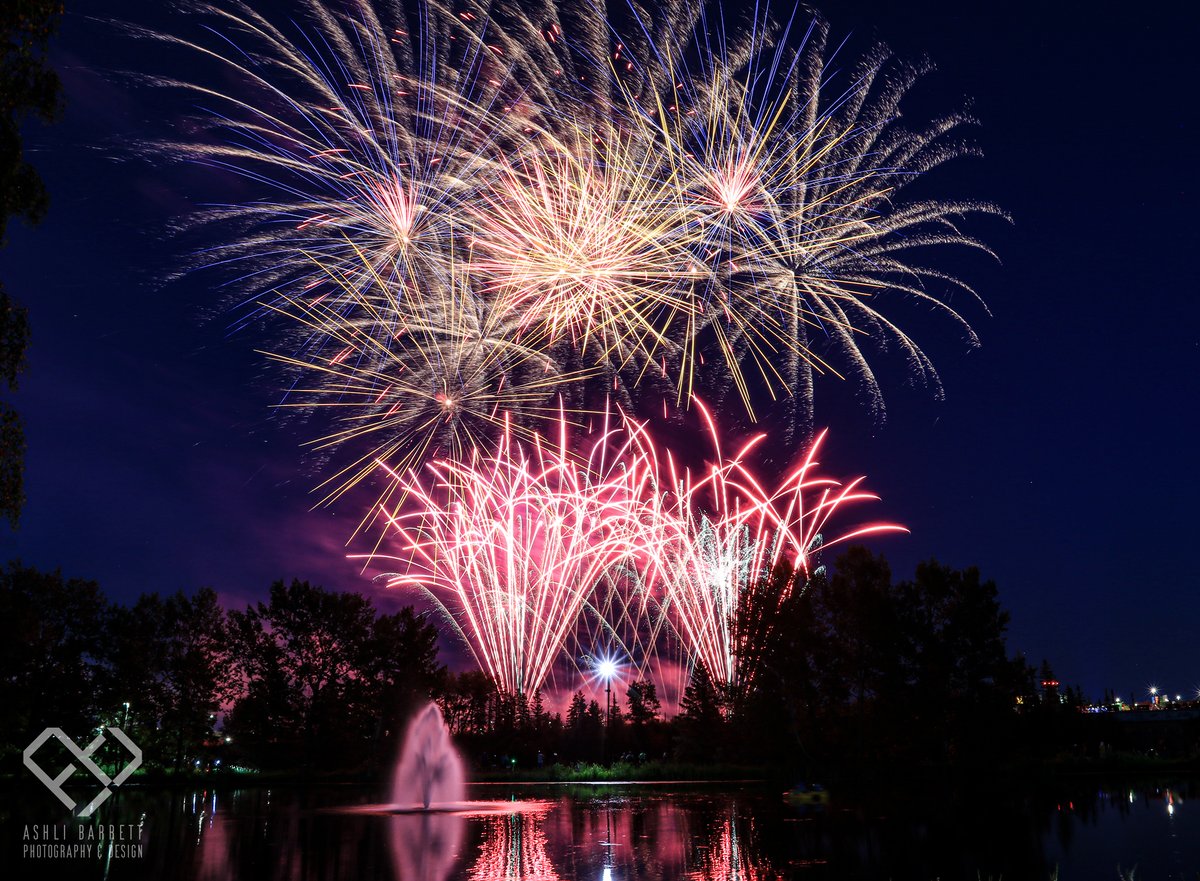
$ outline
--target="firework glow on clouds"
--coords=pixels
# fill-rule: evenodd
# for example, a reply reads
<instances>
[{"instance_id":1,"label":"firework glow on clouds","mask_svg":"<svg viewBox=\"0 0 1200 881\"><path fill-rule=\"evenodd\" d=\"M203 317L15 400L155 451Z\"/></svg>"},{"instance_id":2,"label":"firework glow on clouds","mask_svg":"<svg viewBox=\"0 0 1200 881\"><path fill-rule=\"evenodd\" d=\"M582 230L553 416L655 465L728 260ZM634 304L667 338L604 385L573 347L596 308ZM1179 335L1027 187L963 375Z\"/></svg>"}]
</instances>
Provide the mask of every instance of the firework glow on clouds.
<instances>
[{"instance_id":1,"label":"firework glow on clouds","mask_svg":"<svg viewBox=\"0 0 1200 881\"><path fill-rule=\"evenodd\" d=\"M241 325L267 323L281 331L267 354L286 381L282 407L312 421L312 446L330 458L319 491L324 502L352 499L368 483L375 494L359 524L383 526L372 561L396 570L388 584L428 590L500 689L530 694L543 684L587 617L642 670L664 627L726 685L738 680L738 605L783 561L805 580L820 546L901 527L870 524L829 538L826 525L841 508L874 496L816 475L815 374L835 374L880 417L884 405L872 354L900 355L911 379L942 393L933 363L901 323L906 308L938 315L970 346L978 342L955 297L986 311L967 283L925 260L941 246L989 250L961 227L966 217L1002 213L988 202L906 198L908 185L950 160L975 152L959 135L971 117L958 111L913 126L900 119L903 98L929 67L898 62L881 45L843 66L822 18L760 9L741 19L713 4L595 5L582 0L463 3L300 0L300 21L276 24L246 3L198 4L205 38L135 33L193 51L239 87L226 90L165 78L158 84L187 91L205 115L205 137L152 145L153 149L244 177L264 195L242 203L210 206L193 225L223 241L202 258L233 274ZM797 463L777 481L764 484L749 465L754 451L769 445ZM698 414L712 455L701 469L673 450ZM741 446L727 436L749 427L758 433Z\"/></svg>"}]
</instances>

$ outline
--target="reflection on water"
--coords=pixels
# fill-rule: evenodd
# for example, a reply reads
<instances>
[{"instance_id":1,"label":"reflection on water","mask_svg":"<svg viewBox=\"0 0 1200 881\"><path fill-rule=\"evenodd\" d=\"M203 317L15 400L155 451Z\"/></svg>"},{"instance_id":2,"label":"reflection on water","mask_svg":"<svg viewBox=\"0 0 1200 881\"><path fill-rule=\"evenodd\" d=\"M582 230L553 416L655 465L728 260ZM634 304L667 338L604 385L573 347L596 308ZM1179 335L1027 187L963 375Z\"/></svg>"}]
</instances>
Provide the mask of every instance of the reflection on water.
<instances>
[{"instance_id":1,"label":"reflection on water","mask_svg":"<svg viewBox=\"0 0 1200 881\"><path fill-rule=\"evenodd\" d=\"M742 834L739 834L739 819L732 810L730 816L723 818L710 846L702 858L700 867L688 876L706 881L757 881L779 877L767 861L757 854L749 836L753 829L752 821L742 822Z\"/></svg>"},{"instance_id":2,"label":"reflection on water","mask_svg":"<svg viewBox=\"0 0 1200 881\"><path fill-rule=\"evenodd\" d=\"M836 792L829 809L797 808L766 790L727 791L695 787L474 787L480 810L395 815L330 811L336 807L370 804L380 793L351 787L173 791L122 788L93 820L73 821L72 828L119 823L141 824L145 854L141 859L106 859L102 848L92 859L46 864L20 857L20 829L30 823L63 823L62 810L8 796L0 801L8 845L0 860L0 877L48 877L214 881L237 878L321 881L376 879L391 881L774 881L778 879L975 879L991 877L1049 879L1057 866L1061 881L1116 876L1117 867L1138 866L1137 878L1195 878L1200 870L1200 788L1196 784L1099 786L1083 784L1049 793L961 793L926 799L924 792L839 800Z\"/></svg>"},{"instance_id":3,"label":"reflection on water","mask_svg":"<svg viewBox=\"0 0 1200 881\"><path fill-rule=\"evenodd\" d=\"M462 816L448 813L419 813L389 816L383 819L389 828L387 836L391 847L395 877L407 881L444 881L450 874L461 852L465 821Z\"/></svg>"},{"instance_id":4,"label":"reflection on water","mask_svg":"<svg viewBox=\"0 0 1200 881\"><path fill-rule=\"evenodd\" d=\"M479 854L469 873L470 881L492 881L496 879L520 879L524 881L560 881L546 850L547 840L544 825L545 811L490 815L485 818Z\"/></svg>"}]
</instances>

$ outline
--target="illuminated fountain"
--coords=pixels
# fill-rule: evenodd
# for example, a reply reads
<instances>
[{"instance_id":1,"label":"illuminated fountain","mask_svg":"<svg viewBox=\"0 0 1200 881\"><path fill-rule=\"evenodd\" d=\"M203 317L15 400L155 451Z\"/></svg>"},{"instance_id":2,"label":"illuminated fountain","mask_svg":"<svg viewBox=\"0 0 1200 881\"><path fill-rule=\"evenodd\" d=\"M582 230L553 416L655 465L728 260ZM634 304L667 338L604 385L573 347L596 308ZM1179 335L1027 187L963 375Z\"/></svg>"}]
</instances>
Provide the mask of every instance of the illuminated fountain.
<instances>
[{"instance_id":1,"label":"illuminated fountain","mask_svg":"<svg viewBox=\"0 0 1200 881\"><path fill-rule=\"evenodd\" d=\"M439 708L435 703L430 703L416 714L407 731L400 759L393 778L392 800L397 810L459 810L463 806L465 790L465 778L462 761L450 740L449 732Z\"/></svg>"},{"instance_id":2,"label":"illuminated fountain","mask_svg":"<svg viewBox=\"0 0 1200 881\"><path fill-rule=\"evenodd\" d=\"M454 747L439 707L431 702L416 714L407 729L400 757L393 777L392 804L383 808L391 813L389 838L396 877L410 881L445 881L458 859L463 837L464 819L456 813L462 809L465 792L463 762Z\"/></svg>"},{"instance_id":3,"label":"illuminated fountain","mask_svg":"<svg viewBox=\"0 0 1200 881\"><path fill-rule=\"evenodd\" d=\"M488 831L507 830L506 822L520 834L527 828L520 815L528 813L538 815L529 826L531 837L517 834L516 843L539 841L537 819L546 814L551 805L539 800L505 801L465 801L466 786L463 761L451 741L450 733L438 705L430 702L416 714L408 727L393 778L390 803L357 805L332 809L338 812L387 815L388 837L395 876L404 881L446 881L462 856L466 818L492 818ZM520 857L537 869L531 874L511 876L546 881L555 877L542 848L541 852L535 851ZM508 844L484 845L481 859L495 852L507 852ZM481 877L477 869L471 877Z\"/></svg>"},{"instance_id":4,"label":"illuminated fountain","mask_svg":"<svg viewBox=\"0 0 1200 881\"><path fill-rule=\"evenodd\" d=\"M407 728L400 756L392 779L391 802L381 804L367 804L338 808L338 812L393 814L481 816L547 810L546 802L532 800L520 802L465 800L466 782L463 761L452 743L450 733L438 706L431 702L418 711Z\"/></svg>"}]
</instances>

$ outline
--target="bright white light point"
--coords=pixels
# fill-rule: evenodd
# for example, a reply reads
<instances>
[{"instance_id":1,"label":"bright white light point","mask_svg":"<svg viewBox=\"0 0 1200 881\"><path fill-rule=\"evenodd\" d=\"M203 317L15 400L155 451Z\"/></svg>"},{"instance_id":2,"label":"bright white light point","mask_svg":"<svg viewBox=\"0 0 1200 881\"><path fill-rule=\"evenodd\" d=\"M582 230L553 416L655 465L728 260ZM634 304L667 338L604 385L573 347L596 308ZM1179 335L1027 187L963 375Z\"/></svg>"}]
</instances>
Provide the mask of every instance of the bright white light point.
<instances>
[{"instance_id":1,"label":"bright white light point","mask_svg":"<svg viewBox=\"0 0 1200 881\"><path fill-rule=\"evenodd\" d=\"M614 661L610 659L603 659L598 664L596 669L599 676L606 681L611 679L615 676L617 667Z\"/></svg>"},{"instance_id":2,"label":"bright white light point","mask_svg":"<svg viewBox=\"0 0 1200 881\"><path fill-rule=\"evenodd\" d=\"M1155 686L1150 686L1149 691L1150 695L1157 695L1158 691L1157 687Z\"/></svg>"}]
</instances>

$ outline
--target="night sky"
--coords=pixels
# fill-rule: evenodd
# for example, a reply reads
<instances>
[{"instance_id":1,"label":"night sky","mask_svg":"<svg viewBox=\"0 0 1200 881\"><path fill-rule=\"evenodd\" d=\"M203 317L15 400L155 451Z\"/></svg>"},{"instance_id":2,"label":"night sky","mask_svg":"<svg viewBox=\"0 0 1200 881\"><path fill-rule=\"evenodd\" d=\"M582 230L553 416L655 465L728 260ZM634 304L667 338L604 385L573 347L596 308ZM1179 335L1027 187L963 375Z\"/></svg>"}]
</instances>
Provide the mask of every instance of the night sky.
<instances>
[{"instance_id":1,"label":"night sky","mask_svg":"<svg viewBox=\"0 0 1200 881\"><path fill-rule=\"evenodd\" d=\"M970 227L997 250L1003 262L947 252L931 257L974 283L994 314L961 303L984 344L968 352L947 324L932 323L921 336L946 385L944 403L887 378L888 420L880 426L835 387L822 383L817 420L832 427L827 469L844 477L864 473L883 500L871 513L907 524L913 534L876 542L902 578L923 558L980 568L1012 615L1009 648L1052 662L1059 677L1096 697L1107 686L1143 699L1150 684L1193 697L1200 688L1195 501L1200 495L1196 450L1200 385L1200 307L1195 278L1197 15L1187 4L844 3L824 7L835 32L860 50L882 37L903 57L927 54L939 67L912 95L916 111L952 109L969 97L983 126L972 132L986 157L960 160L930 175L926 186L939 196L994 200L1014 217L1012 226L983 217ZM304 431L281 423L272 408L279 391L252 350L269 342L253 333L230 334L216 274L200 273L167 283L190 249L168 230L199 202L236 198L242 185L211 170L131 159L128 142L172 132L191 110L175 95L126 82L110 72L188 73L188 61L122 37L98 19L121 18L167 32L193 26L153 4L71 0L51 57L65 84L66 113L56 126L28 128L27 143L52 195L50 216L35 230L14 224L0 270L11 295L29 306L33 338L17 404L27 424L27 503L18 532L3 534L3 556L98 582L116 600L211 585L233 606L262 597L272 580L299 576L334 588L379 592L345 556L354 513L312 509L316 469L297 449Z\"/></svg>"}]
</instances>

